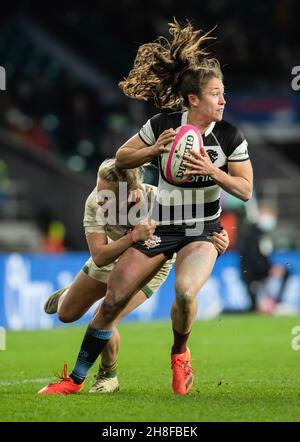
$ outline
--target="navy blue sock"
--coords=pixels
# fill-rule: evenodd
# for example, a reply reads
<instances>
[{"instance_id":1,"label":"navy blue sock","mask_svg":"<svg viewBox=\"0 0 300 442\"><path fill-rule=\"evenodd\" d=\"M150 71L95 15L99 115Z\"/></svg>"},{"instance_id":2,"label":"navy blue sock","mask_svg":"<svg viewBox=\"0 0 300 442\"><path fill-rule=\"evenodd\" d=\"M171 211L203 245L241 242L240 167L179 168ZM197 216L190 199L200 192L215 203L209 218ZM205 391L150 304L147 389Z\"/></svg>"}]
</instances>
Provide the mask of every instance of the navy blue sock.
<instances>
[{"instance_id":1,"label":"navy blue sock","mask_svg":"<svg viewBox=\"0 0 300 442\"><path fill-rule=\"evenodd\" d=\"M94 329L89 326L84 337L78 357L74 368L70 376L76 384L81 384L84 380L89 370L92 366L108 342L112 335L112 330L108 330Z\"/></svg>"}]
</instances>

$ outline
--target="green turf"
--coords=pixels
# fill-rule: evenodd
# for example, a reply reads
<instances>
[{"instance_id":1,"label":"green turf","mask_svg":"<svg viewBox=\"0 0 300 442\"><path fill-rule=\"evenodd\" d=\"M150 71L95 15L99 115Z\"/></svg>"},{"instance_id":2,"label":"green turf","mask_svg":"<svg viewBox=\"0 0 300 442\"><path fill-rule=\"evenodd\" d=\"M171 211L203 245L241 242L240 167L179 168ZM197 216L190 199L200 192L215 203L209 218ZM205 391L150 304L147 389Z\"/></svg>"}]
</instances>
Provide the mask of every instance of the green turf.
<instances>
[{"instance_id":1,"label":"green turf","mask_svg":"<svg viewBox=\"0 0 300 442\"><path fill-rule=\"evenodd\" d=\"M9 332L7 338L7 350L0 352L0 421L143 421L147 422L184 421L300 421L300 351L292 351L291 344L293 327L300 324L300 317L284 318L273 318L254 315L226 316L207 322L196 322L189 343L196 372L194 387L188 396L174 396L171 390L171 379L169 355L172 336L169 322L144 324L126 323L120 326L122 341L119 363L119 378L122 391L108 395L88 394L88 388L92 381L92 376L88 377L84 392L77 395L60 397L48 396L37 396L36 392L48 382L35 380L48 377L62 369L63 362L68 361L71 369L74 363L84 330L79 327L58 328L50 331L22 332ZM17 385L7 384L19 381Z\"/></svg>"}]
</instances>

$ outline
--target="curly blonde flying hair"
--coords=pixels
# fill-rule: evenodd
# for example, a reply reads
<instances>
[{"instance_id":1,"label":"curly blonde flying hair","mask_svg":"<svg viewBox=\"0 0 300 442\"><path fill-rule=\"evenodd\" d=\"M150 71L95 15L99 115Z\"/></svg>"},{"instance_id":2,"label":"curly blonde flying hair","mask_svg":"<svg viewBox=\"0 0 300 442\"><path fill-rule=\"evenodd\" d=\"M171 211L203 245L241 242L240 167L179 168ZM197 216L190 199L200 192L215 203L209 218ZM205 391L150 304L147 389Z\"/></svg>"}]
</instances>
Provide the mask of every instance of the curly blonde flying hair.
<instances>
[{"instance_id":1,"label":"curly blonde flying hair","mask_svg":"<svg viewBox=\"0 0 300 442\"><path fill-rule=\"evenodd\" d=\"M121 182L127 182L129 191L139 189L141 188L142 180L142 174L143 168L127 169L120 169L116 166L116 162L115 157L111 159L107 159L103 161L99 167L98 172L98 177L108 182L112 182L116 183Z\"/></svg>"},{"instance_id":2,"label":"curly blonde flying hair","mask_svg":"<svg viewBox=\"0 0 300 442\"><path fill-rule=\"evenodd\" d=\"M203 88L210 79L215 77L223 80L220 64L217 59L208 57L209 53L202 47L203 43L215 38L209 36L212 30L202 35L202 30L194 30L189 20L184 28L174 19L174 23L169 23L169 32L172 37L171 41L161 37L154 42L141 45L138 50L133 67L126 78L118 84L126 96L146 101L150 98L154 98L156 106L161 109L171 109L189 106L188 94L194 94L200 97Z\"/></svg>"}]
</instances>

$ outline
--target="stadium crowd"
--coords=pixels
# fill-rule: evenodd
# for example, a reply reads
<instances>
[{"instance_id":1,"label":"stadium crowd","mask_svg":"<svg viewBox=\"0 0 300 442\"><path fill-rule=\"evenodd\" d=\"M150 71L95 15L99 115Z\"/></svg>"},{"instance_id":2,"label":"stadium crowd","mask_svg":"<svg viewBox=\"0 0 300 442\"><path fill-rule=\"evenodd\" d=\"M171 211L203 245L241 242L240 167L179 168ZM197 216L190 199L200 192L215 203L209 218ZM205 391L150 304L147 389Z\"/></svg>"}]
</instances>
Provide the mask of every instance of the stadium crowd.
<instances>
[{"instance_id":1,"label":"stadium crowd","mask_svg":"<svg viewBox=\"0 0 300 442\"><path fill-rule=\"evenodd\" d=\"M299 48L294 37L297 31L297 20L300 4L293 0L278 0L254 1L247 4L247 9L239 0L213 0L200 4L194 0L184 4L176 4L176 10L170 0L154 0L142 4L136 0L126 0L113 4L105 0L91 10L82 5L63 5L58 9L45 5L37 5L32 1L21 2L13 14L2 16L3 25L0 32L0 50L1 64L5 66L10 87L1 100L1 116L0 123L36 149L55 152L72 169L81 173L86 169L94 172L100 161L112 153L145 118L131 108L135 105L121 98L108 104L99 93L76 77L76 72L70 72L58 62L39 52L20 25L16 28L15 19L20 16L28 17L74 53L79 54L92 66L110 77L112 86L117 89L117 83L129 70L138 44L155 38L157 34L166 35L167 23L175 16L180 20L190 18L194 23L207 30L217 25L215 33L219 40L211 42L212 50L220 58L226 77L226 86L231 92L257 93L260 89L271 91L274 86L283 90L287 85L291 67L299 55ZM144 105L144 114L151 114L151 106Z\"/></svg>"}]
</instances>

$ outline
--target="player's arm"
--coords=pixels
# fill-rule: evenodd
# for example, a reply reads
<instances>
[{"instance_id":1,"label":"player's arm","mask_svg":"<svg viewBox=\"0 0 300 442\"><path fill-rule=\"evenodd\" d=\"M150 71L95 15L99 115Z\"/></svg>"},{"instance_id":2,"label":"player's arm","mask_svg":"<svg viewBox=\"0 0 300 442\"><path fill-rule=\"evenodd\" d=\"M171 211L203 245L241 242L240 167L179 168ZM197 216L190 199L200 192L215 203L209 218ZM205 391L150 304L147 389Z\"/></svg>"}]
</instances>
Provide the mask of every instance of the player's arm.
<instances>
[{"instance_id":1,"label":"player's arm","mask_svg":"<svg viewBox=\"0 0 300 442\"><path fill-rule=\"evenodd\" d=\"M253 173L252 166L250 160L239 162L228 162L228 174L218 168L215 168L214 172L210 175L213 180L218 184L226 191L236 197L244 201L247 201L251 198L253 189Z\"/></svg>"},{"instance_id":2,"label":"player's arm","mask_svg":"<svg viewBox=\"0 0 300 442\"><path fill-rule=\"evenodd\" d=\"M185 161L183 164L189 167L185 174L188 175L193 175L197 174L210 176L216 183L226 191L236 197L244 201L248 201L251 198L253 189L253 172L251 163L249 159L244 161L228 162L228 173L224 172L212 163L209 156L203 148L201 154L191 151L189 156L185 156Z\"/></svg>"},{"instance_id":3,"label":"player's arm","mask_svg":"<svg viewBox=\"0 0 300 442\"><path fill-rule=\"evenodd\" d=\"M168 151L164 146L168 144L174 139L175 135L175 131L172 129L168 129L163 132L158 138L154 145L149 146L142 140L138 134L135 135L119 148L116 154L116 165L120 168L126 168L128 169L138 167L142 165L151 161L155 157L160 154Z\"/></svg>"},{"instance_id":4,"label":"player's arm","mask_svg":"<svg viewBox=\"0 0 300 442\"><path fill-rule=\"evenodd\" d=\"M93 260L98 267L104 266L113 262L127 249L135 242L149 239L153 234L155 230L155 222L152 220L143 220L133 228L129 234L125 235L117 240L110 243L107 242L107 237L105 233L88 233L86 237L91 256Z\"/></svg>"},{"instance_id":5,"label":"player's arm","mask_svg":"<svg viewBox=\"0 0 300 442\"><path fill-rule=\"evenodd\" d=\"M93 260L98 267L101 267L113 262L116 259L128 248L134 243L132 239L128 234L118 240L111 243L107 243L107 239L106 234L98 233L89 233L86 237L91 256Z\"/></svg>"}]
</instances>

